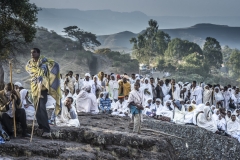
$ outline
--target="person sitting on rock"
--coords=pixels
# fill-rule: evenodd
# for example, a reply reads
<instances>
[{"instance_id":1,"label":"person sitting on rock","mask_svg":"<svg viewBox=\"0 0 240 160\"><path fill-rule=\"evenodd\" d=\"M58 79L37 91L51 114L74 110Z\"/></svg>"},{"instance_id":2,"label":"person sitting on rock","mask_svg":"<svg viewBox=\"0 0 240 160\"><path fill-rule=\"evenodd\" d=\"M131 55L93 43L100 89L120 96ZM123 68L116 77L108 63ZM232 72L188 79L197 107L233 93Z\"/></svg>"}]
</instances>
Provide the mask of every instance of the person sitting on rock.
<instances>
[{"instance_id":1,"label":"person sitting on rock","mask_svg":"<svg viewBox=\"0 0 240 160\"><path fill-rule=\"evenodd\" d=\"M100 107L99 105L101 112L106 113L111 113L111 101L109 97L108 96L108 92L104 92L103 95L103 96L100 100Z\"/></svg>"},{"instance_id":2,"label":"person sitting on rock","mask_svg":"<svg viewBox=\"0 0 240 160\"><path fill-rule=\"evenodd\" d=\"M71 97L67 97L62 108L61 113L61 114L56 117L56 125L59 126L67 126L80 127L80 123L79 122L77 113L75 107L72 106L73 100L73 98Z\"/></svg>"},{"instance_id":3,"label":"person sitting on rock","mask_svg":"<svg viewBox=\"0 0 240 160\"><path fill-rule=\"evenodd\" d=\"M153 117L156 113L156 108L154 104L153 103L152 104L153 100L152 98L148 98L145 103L145 107L143 112L144 112L145 115Z\"/></svg>"},{"instance_id":4,"label":"person sitting on rock","mask_svg":"<svg viewBox=\"0 0 240 160\"><path fill-rule=\"evenodd\" d=\"M240 126L239 122L236 121L236 115L234 114L231 115L231 119L227 124L227 133L231 135L232 137L238 139L239 143L240 141Z\"/></svg>"},{"instance_id":5,"label":"person sitting on rock","mask_svg":"<svg viewBox=\"0 0 240 160\"><path fill-rule=\"evenodd\" d=\"M22 136L25 137L30 137L30 136L27 132L26 115L25 110L20 107L22 107L21 102L20 95L15 91L13 87L14 85L10 83L9 83L5 86L4 90L0 91L0 120L1 124L5 127L6 131L9 136L13 136L13 114L15 111L15 117L16 121L21 123L22 132ZM14 106L14 111L13 108L13 104ZM13 102L14 100L14 104Z\"/></svg>"},{"instance_id":6,"label":"person sitting on rock","mask_svg":"<svg viewBox=\"0 0 240 160\"><path fill-rule=\"evenodd\" d=\"M174 107L172 104L173 103L169 100L168 100L164 103L166 104L157 111L157 116L167 117L167 119L170 119L166 121L168 121L173 119L173 115Z\"/></svg>"},{"instance_id":7,"label":"person sitting on rock","mask_svg":"<svg viewBox=\"0 0 240 160\"><path fill-rule=\"evenodd\" d=\"M84 85L82 89L78 95L77 94L76 102L76 106L77 112L85 112L98 113L98 109L96 96L92 93L91 92L91 85L87 84L85 85Z\"/></svg>"},{"instance_id":8,"label":"person sitting on rock","mask_svg":"<svg viewBox=\"0 0 240 160\"><path fill-rule=\"evenodd\" d=\"M120 96L119 95L118 100L114 105L112 109L113 110L112 115L125 116L129 114L129 108L127 106L127 101L124 100L124 96Z\"/></svg>"},{"instance_id":9,"label":"person sitting on rock","mask_svg":"<svg viewBox=\"0 0 240 160\"><path fill-rule=\"evenodd\" d=\"M199 115L197 117L197 126L198 126L214 133L216 133L218 131L217 126L217 125L212 118L212 114L210 110L209 106L205 106L203 110L203 112L199 113Z\"/></svg>"}]
</instances>

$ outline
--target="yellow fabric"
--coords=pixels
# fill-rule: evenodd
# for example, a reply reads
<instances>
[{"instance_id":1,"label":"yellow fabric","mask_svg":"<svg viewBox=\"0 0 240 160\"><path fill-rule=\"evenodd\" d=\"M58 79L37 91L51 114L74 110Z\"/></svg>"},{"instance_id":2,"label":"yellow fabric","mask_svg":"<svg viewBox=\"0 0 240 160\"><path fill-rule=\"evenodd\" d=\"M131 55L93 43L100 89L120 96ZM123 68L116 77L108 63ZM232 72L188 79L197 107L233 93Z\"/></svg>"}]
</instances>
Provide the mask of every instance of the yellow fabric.
<instances>
[{"instance_id":1,"label":"yellow fabric","mask_svg":"<svg viewBox=\"0 0 240 160\"><path fill-rule=\"evenodd\" d=\"M37 80L37 79L39 76L43 77L41 90L48 89L48 94L52 96L56 101L55 112L56 115L58 115L61 109L61 97L60 80L60 76L59 67L56 67L57 69L55 70L56 74L55 74L51 72L56 63L57 66L58 66L58 64L52 60L47 58L43 56L41 56L38 61L39 62L34 62L33 59L29 60L26 66L26 71L30 74L31 78L31 87L32 97L34 102L34 106L37 106L37 102L39 97L41 96L40 93L40 84ZM57 87L57 89L52 88L51 86L53 83L55 79L58 79L59 80L59 84ZM43 67L42 69L43 64L47 69L45 73Z\"/></svg>"},{"instance_id":2,"label":"yellow fabric","mask_svg":"<svg viewBox=\"0 0 240 160\"><path fill-rule=\"evenodd\" d=\"M129 94L131 90L131 84L128 82L124 83L121 79L121 81L119 81L119 96L124 96L129 95Z\"/></svg>"},{"instance_id":3,"label":"yellow fabric","mask_svg":"<svg viewBox=\"0 0 240 160\"><path fill-rule=\"evenodd\" d=\"M98 76L99 81L102 81L104 77L104 73L102 71L100 71L97 76ZM103 75L101 74L103 73Z\"/></svg>"}]
</instances>

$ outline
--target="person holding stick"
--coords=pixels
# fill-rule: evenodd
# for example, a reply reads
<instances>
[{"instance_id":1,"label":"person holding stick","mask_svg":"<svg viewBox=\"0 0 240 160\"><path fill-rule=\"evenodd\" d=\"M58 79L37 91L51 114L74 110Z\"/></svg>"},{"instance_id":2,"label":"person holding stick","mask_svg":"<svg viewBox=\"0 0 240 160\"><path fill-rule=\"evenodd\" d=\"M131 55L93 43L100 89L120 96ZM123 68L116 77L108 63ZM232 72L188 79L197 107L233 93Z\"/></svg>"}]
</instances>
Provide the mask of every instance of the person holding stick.
<instances>
[{"instance_id":1,"label":"person holding stick","mask_svg":"<svg viewBox=\"0 0 240 160\"><path fill-rule=\"evenodd\" d=\"M40 50L37 48L33 48L31 51L31 57L32 57L27 63L26 67L26 71L30 74L31 78L31 91L34 104L34 105L36 109L36 117L38 125L38 129L42 133L42 137L49 138L51 137L50 128L48 121L48 117L46 109L47 97L48 94L52 96L56 101L55 111L55 115L56 117L59 113L61 108L61 98L60 77L60 69L59 64L54 61L43 56L40 56ZM33 122L33 128L34 126L34 120Z\"/></svg>"},{"instance_id":2,"label":"person holding stick","mask_svg":"<svg viewBox=\"0 0 240 160\"><path fill-rule=\"evenodd\" d=\"M15 114L15 119L16 121L21 123L22 133L22 137L30 137L29 133L28 135L27 133L26 114L24 109L22 109L20 97L14 89L13 86L15 86L11 83L9 83L5 86L4 90L0 91L0 120L1 124L5 127L7 133L11 138L14 134L13 128L13 124L14 112Z\"/></svg>"}]
</instances>

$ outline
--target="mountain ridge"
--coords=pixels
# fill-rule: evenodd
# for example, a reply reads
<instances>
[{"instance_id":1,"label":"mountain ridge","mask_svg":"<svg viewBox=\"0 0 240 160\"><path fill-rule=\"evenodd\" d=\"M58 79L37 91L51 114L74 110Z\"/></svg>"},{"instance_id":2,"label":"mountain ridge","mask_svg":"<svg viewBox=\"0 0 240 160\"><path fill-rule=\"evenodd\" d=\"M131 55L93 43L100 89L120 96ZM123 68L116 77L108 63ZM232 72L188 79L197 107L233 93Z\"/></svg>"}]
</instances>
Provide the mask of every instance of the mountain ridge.
<instances>
[{"instance_id":1,"label":"mountain ridge","mask_svg":"<svg viewBox=\"0 0 240 160\"><path fill-rule=\"evenodd\" d=\"M63 9L47 8L43 8L37 15L38 19L37 25L45 27L58 33L61 33L65 27L72 25L76 25L82 29L86 30L98 35L106 35L120 32L126 30L136 33L140 32L148 26L147 22L151 19L158 21L159 27L161 29L165 29L182 28L192 26L198 23L212 23L221 25L223 24L231 26L240 26L240 16L236 16L232 17L230 16L226 17L220 16L200 17L182 16L149 16L144 13L139 11L127 12L119 12L108 10L85 10L87 11L76 9Z\"/></svg>"},{"instance_id":2,"label":"mountain ridge","mask_svg":"<svg viewBox=\"0 0 240 160\"><path fill-rule=\"evenodd\" d=\"M215 38L219 41L222 46L227 45L232 48L236 48L240 49L240 37L237 35L240 35L240 27L233 27L225 25L219 25L207 23L202 23L204 24L197 24L186 28L166 29L159 29L167 33L171 36L171 39L176 38L180 38L182 39L191 41L196 43L202 47L205 41L206 37L211 37ZM122 32L116 33L114 34L101 36L97 36L99 40L102 44L101 48L106 48L115 49L116 47L120 50L124 49L131 50L132 46L129 41L132 37L137 37L138 33L136 34L129 31L124 31ZM144 32L144 30L141 32L140 33Z\"/></svg>"}]
</instances>

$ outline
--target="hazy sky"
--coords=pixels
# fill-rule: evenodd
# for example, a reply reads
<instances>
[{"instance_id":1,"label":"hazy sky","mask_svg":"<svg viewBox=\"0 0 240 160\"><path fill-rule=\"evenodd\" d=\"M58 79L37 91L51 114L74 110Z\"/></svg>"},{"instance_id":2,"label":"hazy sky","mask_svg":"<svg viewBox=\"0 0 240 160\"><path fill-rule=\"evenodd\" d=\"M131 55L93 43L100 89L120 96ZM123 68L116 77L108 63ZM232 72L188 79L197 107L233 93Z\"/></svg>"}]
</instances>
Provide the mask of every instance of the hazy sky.
<instances>
[{"instance_id":1,"label":"hazy sky","mask_svg":"<svg viewBox=\"0 0 240 160\"><path fill-rule=\"evenodd\" d=\"M109 9L113 11L126 12L136 11L140 11L150 16L218 16L216 15L223 16L240 16L240 0L30 0L30 2L35 3L37 6L47 8L76 8L80 10L100 10Z\"/></svg>"}]
</instances>

